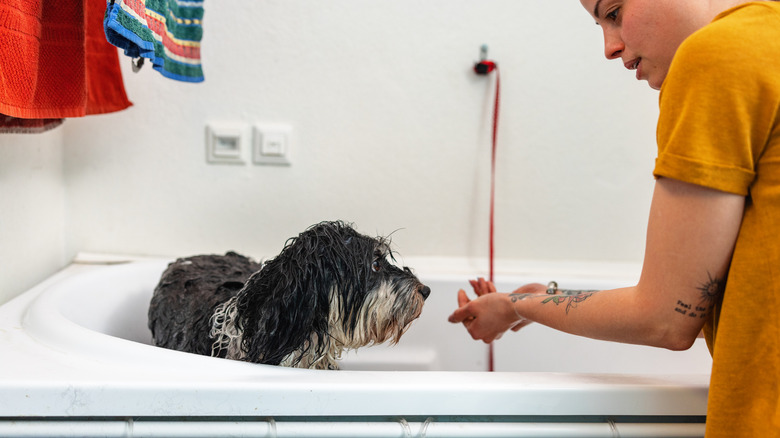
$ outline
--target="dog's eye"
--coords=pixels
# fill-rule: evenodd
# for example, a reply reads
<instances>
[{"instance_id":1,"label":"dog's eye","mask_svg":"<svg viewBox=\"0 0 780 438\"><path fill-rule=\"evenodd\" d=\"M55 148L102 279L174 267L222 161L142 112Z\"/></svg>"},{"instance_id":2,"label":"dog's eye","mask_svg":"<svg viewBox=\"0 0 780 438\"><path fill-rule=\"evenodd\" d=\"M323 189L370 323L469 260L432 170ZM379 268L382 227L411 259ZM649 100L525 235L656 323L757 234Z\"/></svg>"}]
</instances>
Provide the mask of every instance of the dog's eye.
<instances>
[{"instance_id":1,"label":"dog's eye","mask_svg":"<svg viewBox=\"0 0 780 438\"><path fill-rule=\"evenodd\" d=\"M372 264L372 271L375 272L379 272L381 269L381 264L379 259L375 260L374 260Z\"/></svg>"}]
</instances>

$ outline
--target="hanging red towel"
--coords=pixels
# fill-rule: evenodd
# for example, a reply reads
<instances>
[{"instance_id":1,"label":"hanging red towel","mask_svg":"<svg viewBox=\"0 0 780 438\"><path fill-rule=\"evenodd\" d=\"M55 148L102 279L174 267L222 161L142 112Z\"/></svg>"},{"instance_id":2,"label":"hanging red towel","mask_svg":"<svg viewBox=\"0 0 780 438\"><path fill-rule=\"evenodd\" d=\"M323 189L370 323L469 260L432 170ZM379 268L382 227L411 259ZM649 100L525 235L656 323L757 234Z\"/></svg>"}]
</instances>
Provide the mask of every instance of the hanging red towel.
<instances>
[{"instance_id":1,"label":"hanging red towel","mask_svg":"<svg viewBox=\"0 0 780 438\"><path fill-rule=\"evenodd\" d=\"M106 0L0 0L0 113L22 119L46 119L75 117L119 111L132 105L125 94L116 48L107 42L103 33L102 19L106 8Z\"/></svg>"}]
</instances>

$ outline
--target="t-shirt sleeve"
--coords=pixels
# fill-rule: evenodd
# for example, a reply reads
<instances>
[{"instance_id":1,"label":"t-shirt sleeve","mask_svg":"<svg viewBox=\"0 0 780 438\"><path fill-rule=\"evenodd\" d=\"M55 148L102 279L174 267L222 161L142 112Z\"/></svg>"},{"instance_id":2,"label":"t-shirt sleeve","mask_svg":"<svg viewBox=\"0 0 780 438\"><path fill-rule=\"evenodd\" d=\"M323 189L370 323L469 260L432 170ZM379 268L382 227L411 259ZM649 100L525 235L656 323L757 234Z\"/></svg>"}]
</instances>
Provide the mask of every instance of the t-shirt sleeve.
<instances>
[{"instance_id":1,"label":"t-shirt sleeve","mask_svg":"<svg viewBox=\"0 0 780 438\"><path fill-rule=\"evenodd\" d=\"M657 131L658 152L654 172L655 177L667 177L735 194L747 195L755 176L755 165L770 132L776 109L767 103L762 103L760 78L750 77L751 73L761 70L758 60L741 55L739 36L726 29L711 25L692 35L678 49L660 93L660 113Z\"/></svg>"}]
</instances>

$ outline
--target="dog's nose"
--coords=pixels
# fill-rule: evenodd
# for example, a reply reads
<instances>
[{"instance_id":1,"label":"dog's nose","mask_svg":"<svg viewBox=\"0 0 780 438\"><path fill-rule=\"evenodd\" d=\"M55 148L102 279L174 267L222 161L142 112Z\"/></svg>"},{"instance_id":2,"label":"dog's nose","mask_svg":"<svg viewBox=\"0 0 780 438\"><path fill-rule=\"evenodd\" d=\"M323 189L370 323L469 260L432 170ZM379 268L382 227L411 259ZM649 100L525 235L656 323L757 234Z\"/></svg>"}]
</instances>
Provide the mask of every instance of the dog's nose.
<instances>
[{"instance_id":1,"label":"dog's nose","mask_svg":"<svg viewBox=\"0 0 780 438\"><path fill-rule=\"evenodd\" d=\"M430 293L430 289L428 286L422 285L423 286L419 289L419 293L422 295L423 299L427 299L429 297Z\"/></svg>"}]
</instances>

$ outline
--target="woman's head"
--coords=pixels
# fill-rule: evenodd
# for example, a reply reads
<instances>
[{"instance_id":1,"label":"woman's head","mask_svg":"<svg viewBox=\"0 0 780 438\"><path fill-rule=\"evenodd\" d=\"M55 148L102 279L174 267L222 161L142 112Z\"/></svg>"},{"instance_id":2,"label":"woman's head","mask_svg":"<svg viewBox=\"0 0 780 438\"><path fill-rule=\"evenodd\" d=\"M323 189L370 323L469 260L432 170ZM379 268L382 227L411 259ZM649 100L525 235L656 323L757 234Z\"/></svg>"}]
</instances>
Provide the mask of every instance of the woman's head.
<instances>
[{"instance_id":1,"label":"woman's head","mask_svg":"<svg viewBox=\"0 0 780 438\"><path fill-rule=\"evenodd\" d=\"M646 80L653 89L660 89L675 53L682 41L694 32L709 23L719 12L741 2L730 0L580 0L583 5L601 27L604 35L605 55L608 59L620 59L626 68L636 71L637 80Z\"/></svg>"}]
</instances>

